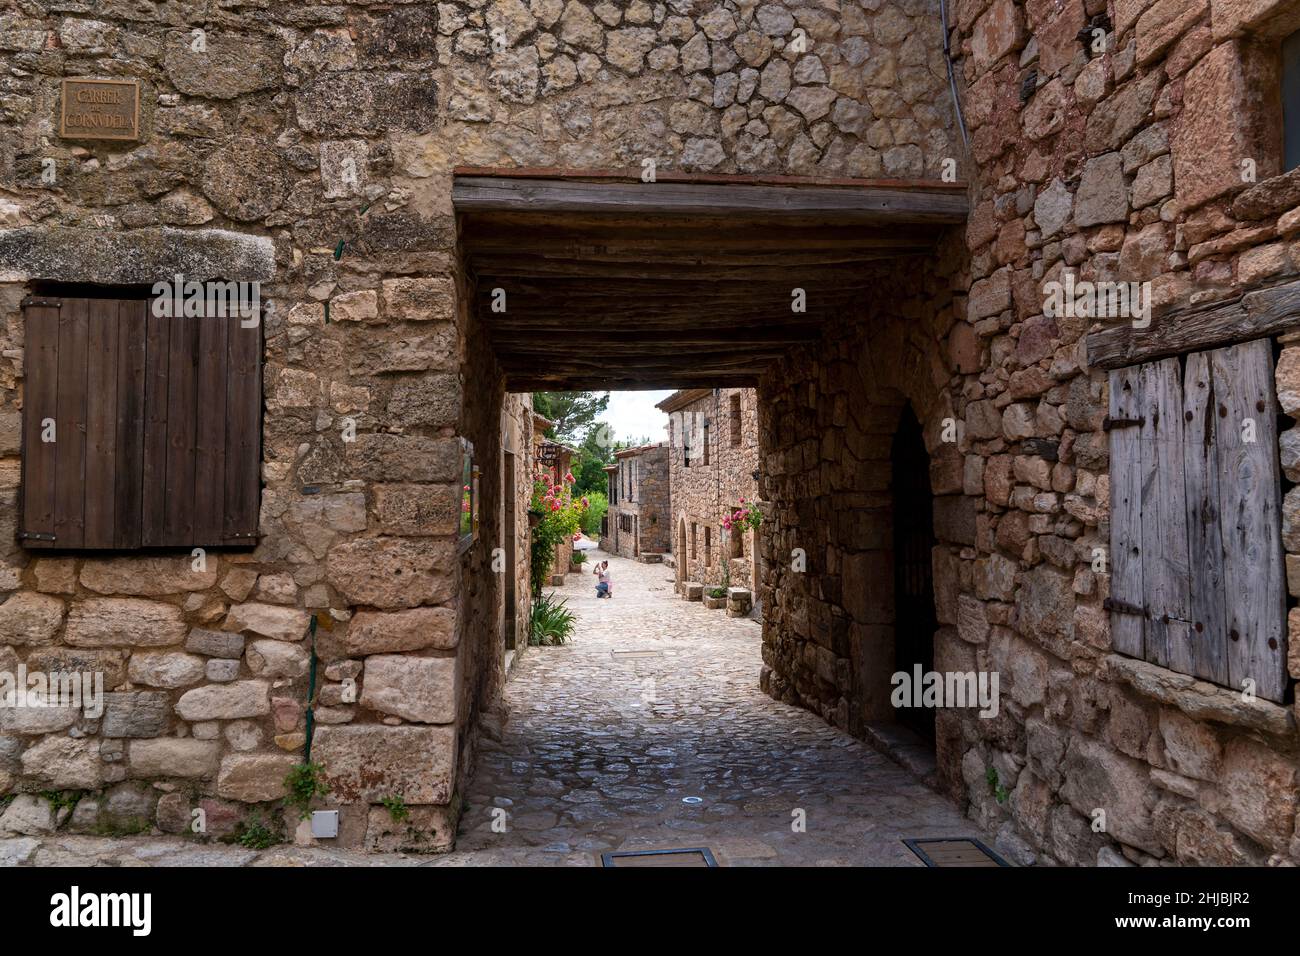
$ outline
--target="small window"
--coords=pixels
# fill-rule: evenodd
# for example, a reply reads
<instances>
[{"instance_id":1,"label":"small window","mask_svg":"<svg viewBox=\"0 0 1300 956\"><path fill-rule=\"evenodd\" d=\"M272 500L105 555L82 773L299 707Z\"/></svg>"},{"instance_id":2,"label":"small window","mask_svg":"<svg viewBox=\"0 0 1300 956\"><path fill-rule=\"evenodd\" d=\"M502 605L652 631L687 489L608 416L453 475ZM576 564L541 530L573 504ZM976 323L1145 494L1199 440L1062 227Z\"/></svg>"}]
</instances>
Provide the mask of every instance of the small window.
<instances>
[{"instance_id":1,"label":"small window","mask_svg":"<svg viewBox=\"0 0 1300 956\"><path fill-rule=\"evenodd\" d=\"M243 319L222 309L219 317L176 315L149 299L36 296L24 300L25 363L21 512L17 538L27 548L135 550L142 548L257 544L261 486L262 340L260 315L255 311Z\"/></svg>"},{"instance_id":2,"label":"small window","mask_svg":"<svg viewBox=\"0 0 1300 956\"><path fill-rule=\"evenodd\" d=\"M703 441L704 463L707 467L711 462L710 435L710 426L707 420L703 426Z\"/></svg>"},{"instance_id":3,"label":"small window","mask_svg":"<svg viewBox=\"0 0 1300 956\"><path fill-rule=\"evenodd\" d=\"M1288 685L1279 460L1272 343L1266 339L1147 363L1110 372L1108 421L1111 469L1111 554L1109 607L1113 647L1117 652L1237 690L1252 686L1259 697L1281 703Z\"/></svg>"},{"instance_id":4,"label":"small window","mask_svg":"<svg viewBox=\"0 0 1300 956\"><path fill-rule=\"evenodd\" d=\"M1300 30L1285 38L1282 45L1282 83L1284 150L1284 172L1300 166Z\"/></svg>"},{"instance_id":5,"label":"small window","mask_svg":"<svg viewBox=\"0 0 1300 956\"><path fill-rule=\"evenodd\" d=\"M740 394L732 394L730 398L730 443L732 447L739 447L742 443L742 429L741 398Z\"/></svg>"},{"instance_id":6,"label":"small window","mask_svg":"<svg viewBox=\"0 0 1300 956\"><path fill-rule=\"evenodd\" d=\"M705 567L712 566L711 528L712 527L706 526L704 530L704 535Z\"/></svg>"},{"instance_id":7,"label":"small window","mask_svg":"<svg viewBox=\"0 0 1300 956\"><path fill-rule=\"evenodd\" d=\"M690 537L690 558L693 560L697 559L698 549L697 550L698 530L698 525L692 522Z\"/></svg>"}]
</instances>

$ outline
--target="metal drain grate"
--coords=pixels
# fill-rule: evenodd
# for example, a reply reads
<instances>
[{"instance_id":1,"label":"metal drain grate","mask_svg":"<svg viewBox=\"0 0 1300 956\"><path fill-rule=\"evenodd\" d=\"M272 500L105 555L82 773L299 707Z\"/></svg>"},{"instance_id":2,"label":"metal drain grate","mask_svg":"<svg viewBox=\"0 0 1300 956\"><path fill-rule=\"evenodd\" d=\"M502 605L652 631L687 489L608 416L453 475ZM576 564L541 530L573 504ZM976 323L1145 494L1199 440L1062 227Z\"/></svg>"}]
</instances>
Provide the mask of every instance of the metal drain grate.
<instances>
[{"instance_id":1,"label":"metal drain grate","mask_svg":"<svg viewBox=\"0 0 1300 956\"><path fill-rule=\"evenodd\" d=\"M904 844L922 860L927 867L1008 867L1009 864L979 840L972 838L903 839Z\"/></svg>"},{"instance_id":2,"label":"metal drain grate","mask_svg":"<svg viewBox=\"0 0 1300 956\"><path fill-rule=\"evenodd\" d=\"M613 650L610 652L613 659L618 660L634 659L655 658L663 656L663 651L654 649L632 649L628 650Z\"/></svg>"},{"instance_id":3,"label":"metal drain grate","mask_svg":"<svg viewBox=\"0 0 1300 956\"><path fill-rule=\"evenodd\" d=\"M707 847L612 852L602 854L602 863L604 867L717 867L716 859Z\"/></svg>"}]
</instances>

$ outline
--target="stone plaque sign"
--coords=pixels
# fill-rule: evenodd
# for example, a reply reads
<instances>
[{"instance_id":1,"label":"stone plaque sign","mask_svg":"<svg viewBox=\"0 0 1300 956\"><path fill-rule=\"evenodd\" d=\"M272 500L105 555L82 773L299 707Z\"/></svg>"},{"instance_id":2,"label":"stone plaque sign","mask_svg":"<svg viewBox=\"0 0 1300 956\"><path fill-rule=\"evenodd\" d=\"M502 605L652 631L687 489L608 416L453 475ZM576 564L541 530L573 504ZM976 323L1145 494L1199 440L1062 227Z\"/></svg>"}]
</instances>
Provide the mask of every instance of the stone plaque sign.
<instances>
[{"instance_id":1,"label":"stone plaque sign","mask_svg":"<svg viewBox=\"0 0 1300 956\"><path fill-rule=\"evenodd\" d=\"M139 140L139 81L132 79L103 79L69 78L62 81L62 90L59 135L64 138L84 139Z\"/></svg>"}]
</instances>

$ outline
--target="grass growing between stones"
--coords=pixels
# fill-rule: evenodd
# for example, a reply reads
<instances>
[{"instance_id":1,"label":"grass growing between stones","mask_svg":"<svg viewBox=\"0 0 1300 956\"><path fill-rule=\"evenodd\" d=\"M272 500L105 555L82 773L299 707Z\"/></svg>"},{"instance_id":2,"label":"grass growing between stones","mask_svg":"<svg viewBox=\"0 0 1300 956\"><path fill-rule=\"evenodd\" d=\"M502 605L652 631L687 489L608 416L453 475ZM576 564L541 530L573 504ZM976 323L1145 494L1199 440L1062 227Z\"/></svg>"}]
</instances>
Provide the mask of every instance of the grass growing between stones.
<instances>
[{"instance_id":1,"label":"grass growing between stones","mask_svg":"<svg viewBox=\"0 0 1300 956\"><path fill-rule=\"evenodd\" d=\"M296 809L300 819L306 819L310 814L310 804L314 798L323 796L329 793L329 788L323 781L323 767L319 764L313 762L294 765L284 781L288 793L283 800L283 805L287 808Z\"/></svg>"}]
</instances>

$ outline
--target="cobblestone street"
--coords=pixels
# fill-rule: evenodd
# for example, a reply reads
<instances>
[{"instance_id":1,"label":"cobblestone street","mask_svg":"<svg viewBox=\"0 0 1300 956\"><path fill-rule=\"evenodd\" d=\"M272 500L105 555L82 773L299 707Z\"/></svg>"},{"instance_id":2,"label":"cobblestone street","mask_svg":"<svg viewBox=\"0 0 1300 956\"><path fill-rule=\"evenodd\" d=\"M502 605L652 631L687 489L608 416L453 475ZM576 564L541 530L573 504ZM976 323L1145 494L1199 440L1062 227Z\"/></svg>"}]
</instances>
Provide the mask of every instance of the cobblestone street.
<instances>
[{"instance_id":1,"label":"cobblestone street","mask_svg":"<svg viewBox=\"0 0 1300 956\"><path fill-rule=\"evenodd\" d=\"M457 852L440 863L599 865L599 854L611 850L708 846L722 865L919 865L901 838L981 834L973 824L892 761L807 712L775 702L759 690L760 624L681 600L672 589L672 568L610 557L615 598L597 601L590 573L568 576L560 593L580 616L574 639L567 647L529 648L510 678L506 693L511 716L500 743L483 737ZM494 809L506 810L507 832L493 832ZM801 809L807 832L793 830Z\"/></svg>"}]
</instances>

